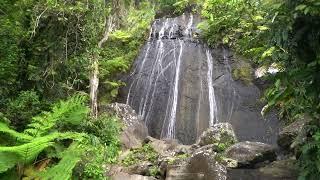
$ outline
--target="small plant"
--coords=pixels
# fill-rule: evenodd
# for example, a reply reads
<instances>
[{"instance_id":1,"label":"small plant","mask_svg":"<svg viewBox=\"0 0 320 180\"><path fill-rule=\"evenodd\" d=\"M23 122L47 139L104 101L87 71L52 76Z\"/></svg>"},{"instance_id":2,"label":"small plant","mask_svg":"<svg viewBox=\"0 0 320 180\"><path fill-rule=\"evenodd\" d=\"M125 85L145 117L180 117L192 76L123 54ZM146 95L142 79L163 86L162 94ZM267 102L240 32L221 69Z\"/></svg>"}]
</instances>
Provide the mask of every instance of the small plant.
<instances>
[{"instance_id":1,"label":"small plant","mask_svg":"<svg viewBox=\"0 0 320 180\"><path fill-rule=\"evenodd\" d=\"M155 163L159 155L158 154L149 144L145 144L140 148L132 150L130 153L122 162L125 166L129 166L135 164L137 164L144 161L148 161L152 163Z\"/></svg>"},{"instance_id":2,"label":"small plant","mask_svg":"<svg viewBox=\"0 0 320 180\"><path fill-rule=\"evenodd\" d=\"M159 167L157 166L153 166L149 168L149 175L155 177L157 177L160 173Z\"/></svg>"},{"instance_id":3,"label":"small plant","mask_svg":"<svg viewBox=\"0 0 320 180\"><path fill-rule=\"evenodd\" d=\"M235 69L234 69L232 73L234 80L241 80L246 84L251 84L253 80L252 73L252 68L248 66L241 66L243 67L239 67Z\"/></svg>"},{"instance_id":4,"label":"small plant","mask_svg":"<svg viewBox=\"0 0 320 180\"><path fill-rule=\"evenodd\" d=\"M320 161L320 156L319 158L320 150L320 127L314 124L313 125L309 125L307 131L310 136L306 140L301 143L303 143L301 147L301 154L299 160L300 171L300 175L299 180L317 179L320 175L319 167Z\"/></svg>"}]
</instances>

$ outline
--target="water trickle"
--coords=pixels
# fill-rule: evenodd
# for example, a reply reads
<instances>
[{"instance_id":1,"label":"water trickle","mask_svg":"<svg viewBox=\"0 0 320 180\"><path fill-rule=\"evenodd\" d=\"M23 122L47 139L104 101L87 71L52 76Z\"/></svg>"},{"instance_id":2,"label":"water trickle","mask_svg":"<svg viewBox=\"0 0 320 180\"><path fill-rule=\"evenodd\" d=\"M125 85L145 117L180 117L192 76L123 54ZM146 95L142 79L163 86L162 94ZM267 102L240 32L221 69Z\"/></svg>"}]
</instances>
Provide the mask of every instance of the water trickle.
<instances>
[{"instance_id":1,"label":"water trickle","mask_svg":"<svg viewBox=\"0 0 320 180\"><path fill-rule=\"evenodd\" d=\"M175 138L175 130L176 118L176 114L178 103L178 93L179 81L180 67L183 50L183 41L181 40L179 40L180 49L178 58L176 63L175 64L176 68L175 73L174 87L173 94L173 98L172 109L169 118L169 123L167 132L164 137L167 138Z\"/></svg>"},{"instance_id":2,"label":"water trickle","mask_svg":"<svg viewBox=\"0 0 320 180\"><path fill-rule=\"evenodd\" d=\"M228 87L231 94L230 96L231 100L229 102L231 103L228 105L228 109L230 113L228 115L227 120L229 123L231 119L234 111L234 108L237 97L236 91L234 85L234 81L231 74L232 68L231 68L229 60L226 49L224 47L223 49L223 58L225 65L225 69L227 76Z\"/></svg>"},{"instance_id":3,"label":"water trickle","mask_svg":"<svg viewBox=\"0 0 320 180\"><path fill-rule=\"evenodd\" d=\"M215 93L212 80L213 76L212 71L213 66L212 57L211 53L209 49L206 50L207 61L208 69L207 73L208 91L209 100L210 112L210 117L209 124L211 127L214 123L218 122L217 113L217 105L215 95Z\"/></svg>"}]
</instances>

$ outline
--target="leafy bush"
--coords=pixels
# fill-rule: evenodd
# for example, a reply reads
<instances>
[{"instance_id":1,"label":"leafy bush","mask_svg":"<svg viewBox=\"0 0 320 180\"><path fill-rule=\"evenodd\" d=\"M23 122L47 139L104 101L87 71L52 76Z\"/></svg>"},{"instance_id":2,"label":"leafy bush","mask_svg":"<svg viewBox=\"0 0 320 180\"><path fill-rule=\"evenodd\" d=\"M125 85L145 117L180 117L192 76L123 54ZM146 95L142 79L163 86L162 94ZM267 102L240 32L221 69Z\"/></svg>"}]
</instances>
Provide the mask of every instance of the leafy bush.
<instances>
[{"instance_id":1,"label":"leafy bush","mask_svg":"<svg viewBox=\"0 0 320 180\"><path fill-rule=\"evenodd\" d=\"M306 130L308 133L308 139L305 139L302 143L301 150L301 154L299 160L300 171L300 175L299 180L309 180L317 179L320 175L319 167L320 161L320 155L319 157L320 151L320 128L319 124L314 124L308 125Z\"/></svg>"},{"instance_id":2,"label":"leafy bush","mask_svg":"<svg viewBox=\"0 0 320 180\"><path fill-rule=\"evenodd\" d=\"M35 91L21 91L18 96L18 97L9 102L8 103L7 105L5 114L6 118L10 119L11 121L11 125L12 125L18 129L16 130L21 130L25 128L26 124L30 122L31 118L40 112L41 108L41 106L44 106L40 101L39 97Z\"/></svg>"},{"instance_id":3,"label":"leafy bush","mask_svg":"<svg viewBox=\"0 0 320 180\"><path fill-rule=\"evenodd\" d=\"M119 137L121 126L117 118L106 114L102 114L98 119L94 119L86 122L82 125L82 131L89 134L88 144L80 162L77 166L75 170L75 175L82 179L105 179L106 170L106 164L116 163L117 159L120 149L120 144Z\"/></svg>"}]
</instances>

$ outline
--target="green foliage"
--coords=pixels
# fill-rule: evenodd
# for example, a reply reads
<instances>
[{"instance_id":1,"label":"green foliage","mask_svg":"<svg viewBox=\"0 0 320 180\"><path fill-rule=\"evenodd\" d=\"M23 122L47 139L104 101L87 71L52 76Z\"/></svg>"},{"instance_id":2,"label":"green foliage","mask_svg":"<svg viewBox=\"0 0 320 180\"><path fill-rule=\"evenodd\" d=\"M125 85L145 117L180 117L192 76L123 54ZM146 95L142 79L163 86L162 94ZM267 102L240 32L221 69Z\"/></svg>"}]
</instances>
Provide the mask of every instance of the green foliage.
<instances>
[{"instance_id":1,"label":"green foliage","mask_svg":"<svg viewBox=\"0 0 320 180\"><path fill-rule=\"evenodd\" d=\"M197 13L196 10L199 9L202 4L202 1L200 0L158 0L157 3L157 7L158 11L157 13L158 17L169 16L177 16L182 14L185 12L192 12Z\"/></svg>"},{"instance_id":2,"label":"green foliage","mask_svg":"<svg viewBox=\"0 0 320 180\"><path fill-rule=\"evenodd\" d=\"M154 7L151 3L147 1L140 2L139 9L131 6L124 17L120 22L123 26L110 34L109 40L105 43L105 47L101 51L99 55L101 59L100 58L99 65L99 74L101 81L100 88L105 92L101 98L104 103L107 103L111 101L117 96L119 88L125 84L120 81L116 80L115 78L119 73L123 73L128 71L133 61L138 54L141 47L147 38L147 32L149 29L150 25L154 18L155 12Z\"/></svg>"},{"instance_id":3,"label":"green foliage","mask_svg":"<svg viewBox=\"0 0 320 180\"><path fill-rule=\"evenodd\" d=\"M300 175L299 180L315 179L319 179L318 178L320 174L319 168L320 162L320 155L319 157L320 151L320 131L319 124L313 124L308 126L306 127L308 127L307 131L308 131L310 136L307 141L303 142L301 149L300 164Z\"/></svg>"},{"instance_id":4,"label":"green foliage","mask_svg":"<svg viewBox=\"0 0 320 180\"><path fill-rule=\"evenodd\" d=\"M6 109L5 116L9 119L11 119L11 124L16 127L20 130L25 128L26 124L30 121L32 117L40 112L41 106L39 97L36 93L35 91L21 91L18 96L18 97L8 102Z\"/></svg>"},{"instance_id":5,"label":"green foliage","mask_svg":"<svg viewBox=\"0 0 320 180\"><path fill-rule=\"evenodd\" d=\"M33 173L23 174L32 178L37 178L41 176L45 179L53 179L57 178L70 179L73 169L79 169L80 164L85 167L74 173L80 177L90 179L105 179L103 164L115 162L120 148L118 136L121 127L114 117L104 115L97 120L88 120L87 98L78 94L65 101L59 101L76 92L86 91L91 69L90 63L94 59L98 59L100 68L101 91L105 92L101 99L105 102L110 102L118 95L118 89L125 84L117 79L118 74L128 71L146 37L149 26L154 17L154 6L148 1L126 1L82 0L76 1L36 0L2 0L0 5L0 131L1 175L15 171L14 166L24 169L30 168ZM115 27L108 40L101 49L98 44L103 37L107 26L106 21L112 15ZM47 165L42 165L42 158L48 158L51 162ZM84 151L77 152L74 146ZM48 108L51 103L55 103L54 107ZM37 166L44 166L41 171ZM39 174L43 169L47 170Z\"/></svg>"},{"instance_id":6,"label":"green foliage","mask_svg":"<svg viewBox=\"0 0 320 180\"><path fill-rule=\"evenodd\" d=\"M83 131L89 134L88 144L84 147L86 149L83 155L81 160L75 169L75 173L77 177L84 179L105 179L105 171L106 169L105 164L115 163L117 159L120 149L120 144L119 137L121 129L121 126L117 118L114 117L107 114L101 114L98 119L91 120L85 122L82 126Z\"/></svg>"},{"instance_id":7,"label":"green foliage","mask_svg":"<svg viewBox=\"0 0 320 180\"><path fill-rule=\"evenodd\" d=\"M9 136L17 140L18 141L28 141L32 140L33 137L25 134L23 133L16 132L15 130L11 129L8 125L3 122L0 122L0 131L1 133Z\"/></svg>"},{"instance_id":8,"label":"green foliage","mask_svg":"<svg viewBox=\"0 0 320 180\"><path fill-rule=\"evenodd\" d=\"M25 175L29 178L58 179L69 179L76 176L88 179L92 178L97 179L105 179L105 173L103 165L115 162L120 148L119 140L120 128L118 121L115 117L104 115L95 120L87 121L88 109L85 104L87 97L83 95L76 94L67 100L56 103L50 112L44 112L40 115L33 118L27 129L22 133L17 132L8 127L8 125L3 122L0 123L0 133L1 137L8 136L15 140L14 144L10 146L0 146L0 176L17 166L22 167L28 167L36 161L40 163L42 158L51 160L53 162L44 166L44 170L38 170L34 169L32 173L27 173L30 171L25 171ZM66 126L73 126L72 131L67 131Z\"/></svg>"},{"instance_id":9,"label":"green foliage","mask_svg":"<svg viewBox=\"0 0 320 180\"><path fill-rule=\"evenodd\" d=\"M73 170L74 168L81 159L81 156L84 150L78 143L72 143L68 148L68 149L61 153L61 159L58 164L52 167L47 169L43 172L40 173L40 177L44 179L60 180L61 179L71 179Z\"/></svg>"},{"instance_id":10,"label":"green foliage","mask_svg":"<svg viewBox=\"0 0 320 180\"><path fill-rule=\"evenodd\" d=\"M253 77L252 73L253 71L251 67L249 66L251 65L245 65L247 66L243 66L233 69L232 73L234 80L241 80L245 82L247 84L251 84L253 80Z\"/></svg>"},{"instance_id":11,"label":"green foliage","mask_svg":"<svg viewBox=\"0 0 320 180\"><path fill-rule=\"evenodd\" d=\"M90 120L91 121L86 121L83 126L83 131L88 133L93 136L98 137L100 141L101 141L107 145L115 144L119 145L119 141L118 137L120 133L121 129L121 127L119 123L119 121L116 117L108 115L109 114L101 114L98 119ZM93 140L92 138L93 144L100 143L98 142L94 142L94 138Z\"/></svg>"},{"instance_id":12,"label":"green foliage","mask_svg":"<svg viewBox=\"0 0 320 180\"><path fill-rule=\"evenodd\" d=\"M26 130L22 134L11 129L4 123L0 123L0 129L1 135L5 134L17 139L16 144L9 146L0 146L0 153L1 154L0 161L1 161L0 168L0 174L12 168L18 164L23 165L29 164L36 160L40 153L55 147L61 146L63 141L68 139L73 141L82 142L85 134L74 132L57 132L58 124L77 122L82 122L86 117L88 110L84 105L86 98L85 96L75 95L66 101L58 103L53 107L51 112L46 112L35 118L33 120ZM75 161L74 157L69 157L69 160L62 159L58 165L51 170L47 171L57 175L55 171L62 166L71 168L72 163L66 165L65 163L69 161ZM65 176L70 176L72 170L68 173L64 172ZM56 130L53 130L54 126ZM75 156L75 153L71 154ZM51 174L45 174L49 176Z\"/></svg>"},{"instance_id":13,"label":"green foliage","mask_svg":"<svg viewBox=\"0 0 320 180\"><path fill-rule=\"evenodd\" d=\"M129 166L134 164L138 164L144 161L148 161L152 163L155 163L159 155L158 154L152 147L151 145L147 144L146 144L141 147L142 148L135 149L131 151L130 152L122 162L125 166Z\"/></svg>"},{"instance_id":14,"label":"green foliage","mask_svg":"<svg viewBox=\"0 0 320 180\"><path fill-rule=\"evenodd\" d=\"M159 167L155 166L153 166L149 168L149 175L154 177L158 177L156 176L160 175L160 171Z\"/></svg>"},{"instance_id":15,"label":"green foliage","mask_svg":"<svg viewBox=\"0 0 320 180\"><path fill-rule=\"evenodd\" d=\"M28 125L27 129L24 131L25 133L35 137L39 137L44 135L51 131L53 128L57 128L58 125L66 124L69 125L80 125L85 119L89 110L85 105L86 100L87 102L87 97L82 95L76 95L65 101L61 101L53 106L51 112L44 112L39 116L32 118L32 122Z\"/></svg>"}]
</instances>

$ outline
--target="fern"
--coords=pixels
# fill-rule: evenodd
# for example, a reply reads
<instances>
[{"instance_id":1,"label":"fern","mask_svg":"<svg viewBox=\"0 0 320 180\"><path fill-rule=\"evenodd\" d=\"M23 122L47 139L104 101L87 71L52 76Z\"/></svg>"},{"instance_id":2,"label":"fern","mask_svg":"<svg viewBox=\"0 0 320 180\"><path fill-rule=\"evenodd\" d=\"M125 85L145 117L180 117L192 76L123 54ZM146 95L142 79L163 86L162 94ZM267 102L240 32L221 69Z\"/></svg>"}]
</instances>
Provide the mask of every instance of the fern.
<instances>
[{"instance_id":1,"label":"fern","mask_svg":"<svg viewBox=\"0 0 320 180\"><path fill-rule=\"evenodd\" d=\"M53 107L51 112L46 112L32 119L32 122L22 134L11 129L4 123L0 122L0 133L15 138L24 144L17 144L14 146L10 146L0 147L0 173L4 172L11 168L20 163L25 164L30 163L36 159L39 154L48 148L54 146L58 145L61 140L68 139L75 141L81 142L85 134L81 133L71 132L64 132L66 133L57 132L57 127L61 124L69 124L78 125L85 119L89 109L85 106L86 96L76 95L65 101L61 101L54 106Z\"/></svg>"},{"instance_id":2,"label":"fern","mask_svg":"<svg viewBox=\"0 0 320 180\"><path fill-rule=\"evenodd\" d=\"M45 149L55 144L55 140L72 139L76 139L80 140L83 136L83 134L77 133L70 132L66 133L53 133L49 135L41 137L36 138L30 142L25 144L11 147L0 147L0 151L1 155L0 158L0 162L5 162L0 164L0 173L6 171L8 168L13 167L14 164L21 163L29 163L36 159L39 153L40 153Z\"/></svg>"},{"instance_id":3,"label":"fern","mask_svg":"<svg viewBox=\"0 0 320 180\"><path fill-rule=\"evenodd\" d=\"M19 157L16 156L16 154L7 152L0 152L0 173L5 172L9 169L13 168L16 164L18 161L19 163Z\"/></svg>"},{"instance_id":4,"label":"fern","mask_svg":"<svg viewBox=\"0 0 320 180\"><path fill-rule=\"evenodd\" d=\"M81 159L81 156L84 151L84 149L79 146L79 143L73 143L68 149L61 154L62 158L58 164L48 169L45 172L41 173L40 172L40 177L44 179L56 180L67 179L71 179L73 169Z\"/></svg>"},{"instance_id":5,"label":"fern","mask_svg":"<svg viewBox=\"0 0 320 180\"><path fill-rule=\"evenodd\" d=\"M84 104L87 100L86 96L79 95L75 95L68 100L66 101L61 101L58 103L53 107L51 112L45 112L39 116L35 117L32 119L32 123L28 125L28 129L27 129L23 132L32 136L37 137L42 136L46 134L51 130L56 127L58 123L64 123L68 124L79 125L85 118L89 110Z\"/></svg>"},{"instance_id":6,"label":"fern","mask_svg":"<svg viewBox=\"0 0 320 180\"><path fill-rule=\"evenodd\" d=\"M23 133L16 132L16 131L9 128L5 123L1 122L0 123L0 133L3 133L8 135L19 140L24 141L29 141L33 138L32 137Z\"/></svg>"},{"instance_id":7,"label":"fern","mask_svg":"<svg viewBox=\"0 0 320 180\"><path fill-rule=\"evenodd\" d=\"M320 176L320 155L319 157L320 151L320 129L309 125L309 133L314 135L311 135L313 136L305 141L304 140L304 144L301 149L301 155L299 159L300 163L300 175L299 180L316 179Z\"/></svg>"},{"instance_id":8,"label":"fern","mask_svg":"<svg viewBox=\"0 0 320 180\"><path fill-rule=\"evenodd\" d=\"M118 138L120 127L117 120L110 116L100 118L92 123L83 123L87 117L88 109L85 105L86 96L76 95L66 101L62 101L54 105L51 112L45 112L40 115L33 118L31 123L23 133L16 132L4 123L0 122L0 138L3 134L17 139L19 143L11 146L0 146L0 174L4 175L11 171L13 172L16 165L23 168L31 168L33 173L23 174L32 179L48 179L53 180L68 179L72 178L74 169L80 160L86 167L81 174L85 177L99 177L104 178L104 170L101 165L106 162L109 163L114 162L119 150L119 140ZM71 132L61 132L71 128L65 128L70 124L76 126L79 130L82 126L87 130L86 133ZM36 161L41 152L41 157L45 156L50 160L50 164L32 163ZM84 161L85 157L81 157L86 153L93 153L94 154ZM90 136L97 140L95 145L90 139ZM42 168L36 168L39 164ZM60 159L58 163L55 160ZM23 176L18 173L18 176Z\"/></svg>"}]
</instances>

